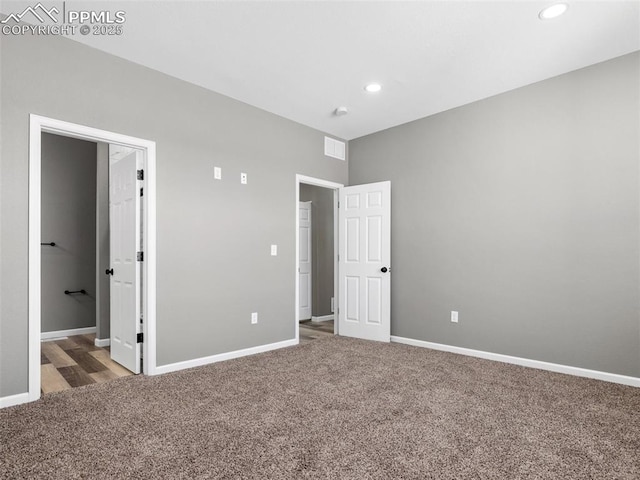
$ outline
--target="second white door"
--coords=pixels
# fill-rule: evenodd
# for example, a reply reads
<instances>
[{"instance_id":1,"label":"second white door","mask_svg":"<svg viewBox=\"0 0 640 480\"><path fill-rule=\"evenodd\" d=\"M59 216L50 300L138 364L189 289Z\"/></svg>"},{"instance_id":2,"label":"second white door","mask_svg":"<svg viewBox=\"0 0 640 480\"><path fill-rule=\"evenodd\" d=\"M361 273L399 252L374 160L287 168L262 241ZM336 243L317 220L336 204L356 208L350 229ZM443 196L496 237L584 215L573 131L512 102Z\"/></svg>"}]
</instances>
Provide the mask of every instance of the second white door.
<instances>
[{"instance_id":1,"label":"second white door","mask_svg":"<svg viewBox=\"0 0 640 480\"><path fill-rule=\"evenodd\" d=\"M312 315L312 247L311 202L299 202L299 264L298 268L299 282L299 320L304 320L311 319Z\"/></svg>"}]
</instances>

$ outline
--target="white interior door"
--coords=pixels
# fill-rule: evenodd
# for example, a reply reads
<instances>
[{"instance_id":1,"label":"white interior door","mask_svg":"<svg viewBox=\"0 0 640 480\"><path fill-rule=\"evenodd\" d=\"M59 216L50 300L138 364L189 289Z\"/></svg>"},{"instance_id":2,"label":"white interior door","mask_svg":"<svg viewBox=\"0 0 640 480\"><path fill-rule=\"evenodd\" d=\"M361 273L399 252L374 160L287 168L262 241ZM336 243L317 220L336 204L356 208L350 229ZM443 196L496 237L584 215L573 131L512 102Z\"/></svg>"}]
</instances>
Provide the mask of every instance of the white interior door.
<instances>
[{"instance_id":1,"label":"white interior door","mask_svg":"<svg viewBox=\"0 0 640 480\"><path fill-rule=\"evenodd\" d=\"M390 334L390 181L341 188L339 208L339 305L338 313L339 335L389 342Z\"/></svg>"},{"instance_id":2,"label":"white interior door","mask_svg":"<svg viewBox=\"0 0 640 480\"><path fill-rule=\"evenodd\" d=\"M137 335L140 330L141 292L141 268L137 258L140 242L140 190L137 178L138 162L140 153L135 151L110 166L109 184L110 196L109 202L110 226L110 264L112 269L110 283L110 312L111 358L136 374L140 372L141 344L137 342Z\"/></svg>"},{"instance_id":3,"label":"white interior door","mask_svg":"<svg viewBox=\"0 0 640 480\"><path fill-rule=\"evenodd\" d=\"M300 202L299 205L299 304L299 320L306 320L312 318L312 260L311 213L311 202Z\"/></svg>"}]
</instances>

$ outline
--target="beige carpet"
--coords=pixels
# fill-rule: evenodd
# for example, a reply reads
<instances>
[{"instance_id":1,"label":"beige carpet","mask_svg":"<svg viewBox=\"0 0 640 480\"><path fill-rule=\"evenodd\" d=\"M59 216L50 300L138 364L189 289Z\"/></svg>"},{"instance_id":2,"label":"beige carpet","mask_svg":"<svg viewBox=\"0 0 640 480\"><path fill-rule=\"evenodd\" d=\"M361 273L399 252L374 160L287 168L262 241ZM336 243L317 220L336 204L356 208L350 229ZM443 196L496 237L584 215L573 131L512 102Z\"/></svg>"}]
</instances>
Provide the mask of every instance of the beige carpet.
<instances>
[{"instance_id":1,"label":"beige carpet","mask_svg":"<svg viewBox=\"0 0 640 480\"><path fill-rule=\"evenodd\" d=\"M344 479L640 479L640 389L546 372L396 344L382 344L330 336L308 344L158 377L130 377L48 395L38 402L0 410L0 478L21 479L43 478L52 479L96 478L175 479L208 478L250 479L311 478Z\"/></svg>"}]
</instances>

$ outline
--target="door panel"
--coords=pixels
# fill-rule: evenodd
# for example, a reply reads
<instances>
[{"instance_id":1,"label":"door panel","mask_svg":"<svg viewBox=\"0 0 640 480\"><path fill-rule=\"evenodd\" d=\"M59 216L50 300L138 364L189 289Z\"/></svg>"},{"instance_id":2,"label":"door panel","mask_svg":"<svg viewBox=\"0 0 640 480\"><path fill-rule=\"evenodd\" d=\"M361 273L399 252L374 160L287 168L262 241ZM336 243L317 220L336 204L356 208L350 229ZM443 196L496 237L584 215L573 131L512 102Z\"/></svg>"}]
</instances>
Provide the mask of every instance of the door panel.
<instances>
[{"instance_id":1,"label":"door panel","mask_svg":"<svg viewBox=\"0 0 640 480\"><path fill-rule=\"evenodd\" d=\"M360 278L356 276L346 276L346 288L344 297L346 301L345 320L348 322L354 322L358 323L360 318L359 313L360 300L359 299L360 291L359 284Z\"/></svg>"},{"instance_id":2,"label":"door panel","mask_svg":"<svg viewBox=\"0 0 640 480\"><path fill-rule=\"evenodd\" d=\"M382 298L382 282L381 278L375 278L367 277L367 288L366 292L367 298L367 310L366 321L370 324L381 324L381 314L382 308L381 304Z\"/></svg>"},{"instance_id":3,"label":"door panel","mask_svg":"<svg viewBox=\"0 0 640 480\"><path fill-rule=\"evenodd\" d=\"M111 267L113 271L110 282L110 302L111 358L118 363L135 373L140 373L141 346L137 341L137 334L140 330L140 288L141 268L137 258L137 253L140 242L140 200L137 173L139 152L133 152L110 167L110 251Z\"/></svg>"},{"instance_id":4,"label":"door panel","mask_svg":"<svg viewBox=\"0 0 640 480\"><path fill-rule=\"evenodd\" d=\"M300 202L299 205L299 301L299 320L306 320L312 318L312 247L311 224L312 217L311 202Z\"/></svg>"},{"instance_id":5,"label":"door panel","mask_svg":"<svg viewBox=\"0 0 640 480\"><path fill-rule=\"evenodd\" d=\"M340 188L339 226L339 289L340 293L338 318L340 335L389 342L390 336L390 181Z\"/></svg>"}]
</instances>

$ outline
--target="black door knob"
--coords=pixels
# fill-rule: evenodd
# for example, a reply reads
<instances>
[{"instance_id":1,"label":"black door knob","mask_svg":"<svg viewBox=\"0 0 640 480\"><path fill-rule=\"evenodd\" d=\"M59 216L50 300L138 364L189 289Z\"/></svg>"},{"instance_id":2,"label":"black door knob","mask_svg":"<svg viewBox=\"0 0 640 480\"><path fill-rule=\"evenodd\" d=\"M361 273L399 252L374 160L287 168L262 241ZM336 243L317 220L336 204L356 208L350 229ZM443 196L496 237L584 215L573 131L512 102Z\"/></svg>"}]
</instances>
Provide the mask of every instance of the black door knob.
<instances>
[{"instance_id":1,"label":"black door knob","mask_svg":"<svg viewBox=\"0 0 640 480\"><path fill-rule=\"evenodd\" d=\"M113 275L114 273L113 268L109 269L108 269L104 272L108 275Z\"/></svg>"},{"instance_id":2,"label":"black door knob","mask_svg":"<svg viewBox=\"0 0 640 480\"><path fill-rule=\"evenodd\" d=\"M382 267L381 270L382 273L386 273L388 270L388 268L386 267Z\"/></svg>"}]
</instances>

